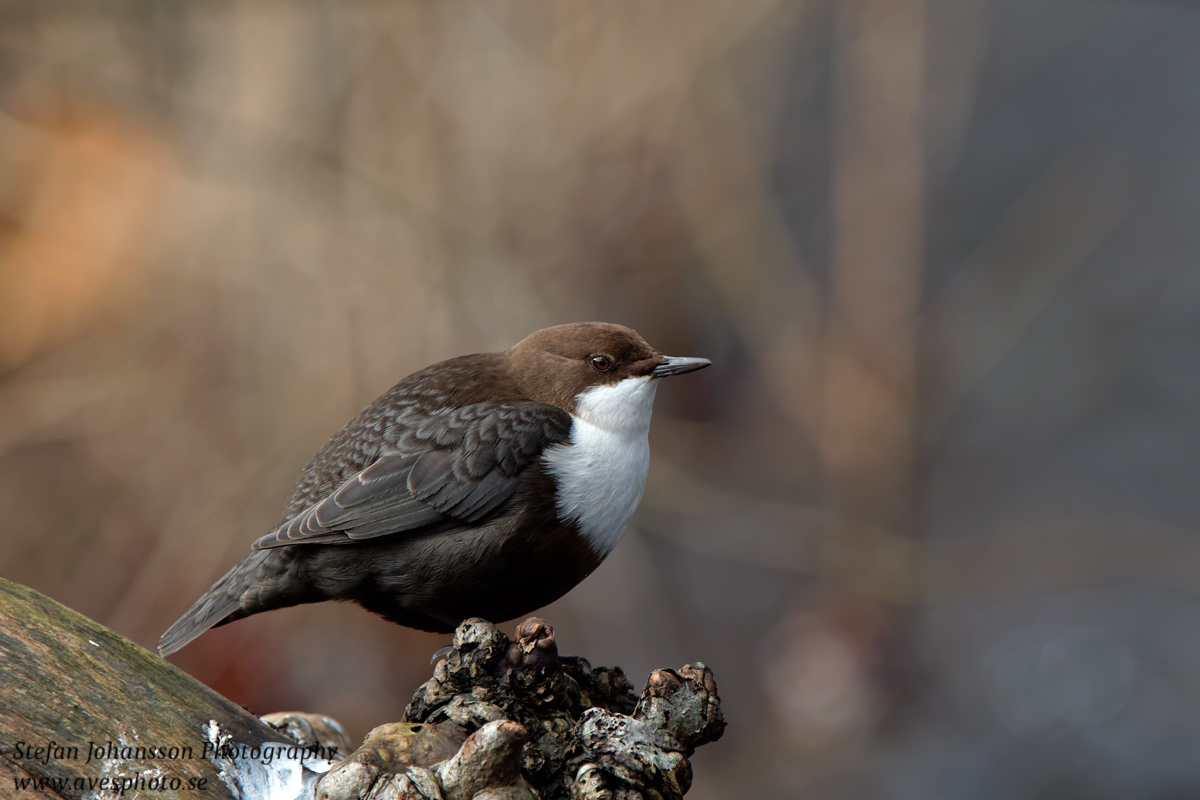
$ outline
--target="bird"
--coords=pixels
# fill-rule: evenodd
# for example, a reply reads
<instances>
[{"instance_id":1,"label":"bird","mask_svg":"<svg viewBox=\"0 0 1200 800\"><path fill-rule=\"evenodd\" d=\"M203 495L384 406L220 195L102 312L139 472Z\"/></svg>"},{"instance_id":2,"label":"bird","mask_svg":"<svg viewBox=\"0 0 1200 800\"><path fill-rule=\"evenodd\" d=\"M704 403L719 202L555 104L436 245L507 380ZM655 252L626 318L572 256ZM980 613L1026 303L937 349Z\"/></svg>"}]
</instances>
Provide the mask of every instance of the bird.
<instances>
[{"instance_id":1,"label":"bird","mask_svg":"<svg viewBox=\"0 0 1200 800\"><path fill-rule=\"evenodd\" d=\"M276 528L253 542L250 553L214 584L160 637L159 654L169 656L209 629L273 609L324 601L351 601L395 624L445 634L472 616L505 622L554 602L592 573L616 546L642 496L649 468L648 430L659 381L710 366L708 358L663 356L630 327L587 321L536 330L506 351L459 356L422 369L396 383L329 439L301 472Z\"/></svg>"}]
</instances>

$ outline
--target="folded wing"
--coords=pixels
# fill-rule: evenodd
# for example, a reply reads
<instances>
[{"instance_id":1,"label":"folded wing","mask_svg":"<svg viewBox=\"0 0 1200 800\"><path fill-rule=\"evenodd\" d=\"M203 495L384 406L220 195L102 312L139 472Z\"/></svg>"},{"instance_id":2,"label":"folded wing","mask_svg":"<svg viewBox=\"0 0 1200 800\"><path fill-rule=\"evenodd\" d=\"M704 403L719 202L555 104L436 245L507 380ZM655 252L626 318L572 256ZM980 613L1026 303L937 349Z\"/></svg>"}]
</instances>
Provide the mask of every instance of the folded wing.
<instances>
[{"instance_id":1,"label":"folded wing","mask_svg":"<svg viewBox=\"0 0 1200 800\"><path fill-rule=\"evenodd\" d=\"M254 542L254 550L296 544L341 544L395 534L420 535L437 531L480 524L501 510L515 492L525 474L548 445L568 441L571 419L563 409L540 403L521 402L496 404L482 403L428 416L411 426L404 438L406 451L384 454L322 499L301 510L273 532Z\"/></svg>"}]
</instances>

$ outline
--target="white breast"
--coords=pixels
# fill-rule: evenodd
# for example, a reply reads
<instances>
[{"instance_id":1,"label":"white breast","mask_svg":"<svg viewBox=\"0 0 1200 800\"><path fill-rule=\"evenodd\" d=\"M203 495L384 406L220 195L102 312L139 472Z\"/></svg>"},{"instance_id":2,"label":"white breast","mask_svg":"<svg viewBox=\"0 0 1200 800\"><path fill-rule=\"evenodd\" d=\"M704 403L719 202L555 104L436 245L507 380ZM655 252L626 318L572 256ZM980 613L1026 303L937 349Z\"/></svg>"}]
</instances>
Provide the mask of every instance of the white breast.
<instances>
[{"instance_id":1,"label":"white breast","mask_svg":"<svg viewBox=\"0 0 1200 800\"><path fill-rule=\"evenodd\" d=\"M560 520L577 522L582 533L601 557L606 556L617 543L643 494L649 466L648 430L657 382L648 377L626 379L614 385L589 388L577 398L577 411L573 418L570 444L551 446L543 455L549 473L556 479L558 490L557 504Z\"/></svg>"}]
</instances>

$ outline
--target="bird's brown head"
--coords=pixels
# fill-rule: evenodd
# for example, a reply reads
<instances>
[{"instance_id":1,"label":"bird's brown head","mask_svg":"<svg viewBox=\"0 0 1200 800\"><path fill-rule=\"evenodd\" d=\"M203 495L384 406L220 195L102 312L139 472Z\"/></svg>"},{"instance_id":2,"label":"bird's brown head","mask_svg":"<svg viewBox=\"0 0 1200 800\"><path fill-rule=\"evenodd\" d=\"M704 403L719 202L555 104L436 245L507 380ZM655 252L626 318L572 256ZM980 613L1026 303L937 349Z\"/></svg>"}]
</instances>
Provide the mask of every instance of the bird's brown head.
<instances>
[{"instance_id":1,"label":"bird's brown head","mask_svg":"<svg viewBox=\"0 0 1200 800\"><path fill-rule=\"evenodd\" d=\"M708 359L664 356L652 347L635 330L612 323L586 322L560 325L536 331L506 351L515 379L531 398L574 411L577 398L585 391L594 387L615 385L629 378L654 379L696 370L709 365Z\"/></svg>"}]
</instances>

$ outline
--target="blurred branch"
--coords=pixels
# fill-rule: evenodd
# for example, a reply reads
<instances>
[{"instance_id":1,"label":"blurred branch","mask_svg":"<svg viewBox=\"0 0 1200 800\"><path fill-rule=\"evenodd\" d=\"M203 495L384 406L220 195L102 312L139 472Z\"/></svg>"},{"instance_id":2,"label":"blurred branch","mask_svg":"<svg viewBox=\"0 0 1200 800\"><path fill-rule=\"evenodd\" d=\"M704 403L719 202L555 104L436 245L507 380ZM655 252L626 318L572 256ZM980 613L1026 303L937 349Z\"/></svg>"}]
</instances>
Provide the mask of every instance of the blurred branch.
<instances>
[{"instance_id":1,"label":"blurred branch","mask_svg":"<svg viewBox=\"0 0 1200 800\"><path fill-rule=\"evenodd\" d=\"M835 75L844 95L835 120L834 256L824 369L822 449L832 502L845 514L900 528L910 525L916 356L912 326L920 294L924 196L922 136L926 5L920 2L896 4L887 0L847 0L839 4L839 52Z\"/></svg>"}]
</instances>

